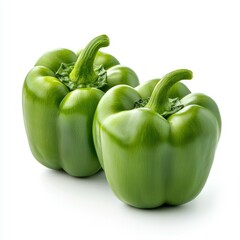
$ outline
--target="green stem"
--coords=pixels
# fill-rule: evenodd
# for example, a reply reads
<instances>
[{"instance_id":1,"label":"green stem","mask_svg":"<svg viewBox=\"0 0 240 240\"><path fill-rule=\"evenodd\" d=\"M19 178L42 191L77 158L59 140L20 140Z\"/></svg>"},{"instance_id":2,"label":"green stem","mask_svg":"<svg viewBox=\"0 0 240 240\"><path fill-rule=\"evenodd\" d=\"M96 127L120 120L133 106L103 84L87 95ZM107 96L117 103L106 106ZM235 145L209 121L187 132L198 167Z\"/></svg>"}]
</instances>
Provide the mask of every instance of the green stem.
<instances>
[{"instance_id":1,"label":"green stem","mask_svg":"<svg viewBox=\"0 0 240 240\"><path fill-rule=\"evenodd\" d=\"M109 40L108 36L104 35L100 35L89 42L87 46L82 50L74 66L74 67L69 76L70 76L71 81L76 83L77 85L82 84L86 84L91 82L95 82L98 78L98 75L94 70L93 62L98 51L101 47L105 47L109 45Z\"/></svg>"},{"instance_id":2,"label":"green stem","mask_svg":"<svg viewBox=\"0 0 240 240\"><path fill-rule=\"evenodd\" d=\"M147 107L158 113L162 115L163 114L167 112L171 112L171 103L169 100L168 95L169 91L174 84L181 80L193 79L192 78L192 73L190 70L184 69L180 69L171 72L164 76L158 83L155 87L149 101L146 106Z\"/></svg>"}]
</instances>

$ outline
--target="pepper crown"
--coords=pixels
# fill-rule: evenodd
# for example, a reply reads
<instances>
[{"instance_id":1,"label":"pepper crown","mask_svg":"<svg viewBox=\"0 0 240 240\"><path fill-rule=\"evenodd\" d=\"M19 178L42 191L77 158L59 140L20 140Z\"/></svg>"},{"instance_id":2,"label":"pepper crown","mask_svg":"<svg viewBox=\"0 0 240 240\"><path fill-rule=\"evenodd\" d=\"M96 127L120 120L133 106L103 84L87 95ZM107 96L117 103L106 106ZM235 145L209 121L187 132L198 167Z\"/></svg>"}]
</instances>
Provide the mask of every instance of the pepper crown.
<instances>
[{"instance_id":1,"label":"pepper crown","mask_svg":"<svg viewBox=\"0 0 240 240\"><path fill-rule=\"evenodd\" d=\"M77 62L68 64L62 63L60 67L56 73L56 77L63 83L71 90L73 90L77 88L81 88L92 87L100 88L106 84L106 79L107 77L105 69L101 66L94 66L94 60L96 55L98 51L101 47L105 47L109 45L109 40L108 36L104 35L100 35L90 41L87 45L81 52L78 57Z\"/></svg>"},{"instance_id":2,"label":"pepper crown","mask_svg":"<svg viewBox=\"0 0 240 240\"><path fill-rule=\"evenodd\" d=\"M178 98L172 99L168 99L169 91L173 85L181 80L188 80L192 79L192 71L185 69L180 69L171 72L164 76L158 83L155 87L151 96L146 106L166 118L172 114L178 111L183 108L183 106Z\"/></svg>"}]
</instances>

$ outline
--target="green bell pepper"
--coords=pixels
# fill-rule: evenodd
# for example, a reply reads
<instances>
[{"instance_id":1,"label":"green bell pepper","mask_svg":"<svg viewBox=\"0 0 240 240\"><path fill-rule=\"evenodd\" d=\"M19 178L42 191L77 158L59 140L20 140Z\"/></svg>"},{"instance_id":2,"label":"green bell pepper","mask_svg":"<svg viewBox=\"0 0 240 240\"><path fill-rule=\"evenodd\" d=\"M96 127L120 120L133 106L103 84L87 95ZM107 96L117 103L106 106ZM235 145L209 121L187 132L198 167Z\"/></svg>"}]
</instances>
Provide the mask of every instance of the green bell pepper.
<instances>
[{"instance_id":1,"label":"green bell pepper","mask_svg":"<svg viewBox=\"0 0 240 240\"><path fill-rule=\"evenodd\" d=\"M117 86L108 91L101 100L95 113L93 128L93 133L96 150L110 186L118 198L129 205L140 208L154 208L164 204L173 205L180 205L192 200L200 193L206 181L210 171L221 130L221 117L216 103L208 96L198 93L186 93L190 91L183 85L177 85L180 80L192 78L192 71L181 69L169 73L160 80L147 82L145 86L156 85L153 92L140 86L135 89L128 86ZM144 95L144 100L141 95Z\"/></svg>"},{"instance_id":2,"label":"green bell pepper","mask_svg":"<svg viewBox=\"0 0 240 240\"><path fill-rule=\"evenodd\" d=\"M132 86L137 86L139 82L138 78L134 71L127 67L120 65L117 59L109 54L98 52L101 47L105 47L109 45L109 40L106 34L95 38L82 50L79 56L70 50L66 49L60 49L49 52L40 57L33 68L28 74L24 82L22 96L22 102L24 122L29 144L33 155L37 160L48 168L57 169L62 169L70 175L80 177L90 176L98 171L101 167L98 160L94 146L92 135L92 126L95 110L100 99L108 89L118 84L128 84Z\"/></svg>"}]
</instances>

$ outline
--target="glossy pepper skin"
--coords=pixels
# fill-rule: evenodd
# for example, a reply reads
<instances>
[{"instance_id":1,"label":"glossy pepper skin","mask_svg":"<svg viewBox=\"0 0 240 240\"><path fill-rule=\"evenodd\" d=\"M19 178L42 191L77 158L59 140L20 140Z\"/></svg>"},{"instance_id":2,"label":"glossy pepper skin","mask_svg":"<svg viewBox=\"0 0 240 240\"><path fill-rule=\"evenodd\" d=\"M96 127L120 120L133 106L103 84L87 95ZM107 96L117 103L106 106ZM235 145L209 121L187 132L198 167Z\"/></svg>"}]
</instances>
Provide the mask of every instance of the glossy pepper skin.
<instances>
[{"instance_id":1,"label":"glossy pepper skin","mask_svg":"<svg viewBox=\"0 0 240 240\"><path fill-rule=\"evenodd\" d=\"M164 204L173 205L179 205L190 201L196 197L204 186L210 171L221 130L221 117L216 103L208 96L198 93L190 93L181 98L170 99L172 87L176 89L176 83L182 79L192 79L192 71L181 69L172 72L163 77L156 85L152 93L148 93L150 98L145 105L138 104L144 102L139 90L144 91L141 86L134 88L127 86L118 86L111 89L101 100L95 113L93 129L94 141L99 158L110 186L118 198L128 204L138 208L155 208Z\"/></svg>"},{"instance_id":2,"label":"glossy pepper skin","mask_svg":"<svg viewBox=\"0 0 240 240\"><path fill-rule=\"evenodd\" d=\"M99 48L104 47L109 45L109 40L106 34L95 38L82 50L79 56L70 50L66 49L60 49L49 52L43 55L36 63L34 67L27 75L23 85L22 100L23 114L26 132L31 150L35 158L46 167L54 169L62 169L72 176L81 177L89 176L97 172L101 167L98 160L94 146L92 136L92 127L93 119L96 107L99 101L106 91L113 86L122 83L137 86L139 82L136 74L130 68L120 65L117 59L109 54L98 52Z\"/></svg>"}]
</instances>

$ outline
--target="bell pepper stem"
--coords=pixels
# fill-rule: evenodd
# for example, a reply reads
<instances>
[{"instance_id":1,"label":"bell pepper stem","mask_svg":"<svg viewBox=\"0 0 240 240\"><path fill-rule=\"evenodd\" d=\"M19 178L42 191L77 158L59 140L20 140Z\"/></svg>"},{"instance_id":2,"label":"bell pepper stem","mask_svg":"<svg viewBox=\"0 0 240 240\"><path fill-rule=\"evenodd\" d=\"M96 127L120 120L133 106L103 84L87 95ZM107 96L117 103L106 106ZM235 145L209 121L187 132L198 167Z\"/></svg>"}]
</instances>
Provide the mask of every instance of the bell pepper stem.
<instances>
[{"instance_id":1,"label":"bell pepper stem","mask_svg":"<svg viewBox=\"0 0 240 240\"><path fill-rule=\"evenodd\" d=\"M164 76L158 83L155 87L153 92L146 106L146 107L151 109L156 112L157 112L162 115L163 115L167 112L171 112L171 106L172 108L171 102L168 97L169 90L170 90L173 85L181 80L188 80L192 79L192 71L185 69L180 69L171 72Z\"/></svg>"},{"instance_id":2,"label":"bell pepper stem","mask_svg":"<svg viewBox=\"0 0 240 240\"><path fill-rule=\"evenodd\" d=\"M108 36L105 35L101 35L91 40L87 45L81 52L75 64L73 69L69 75L72 82L74 82L78 85L96 81L98 79L98 75L94 70L93 62L98 51L101 47L107 47L109 44L109 40Z\"/></svg>"}]
</instances>

